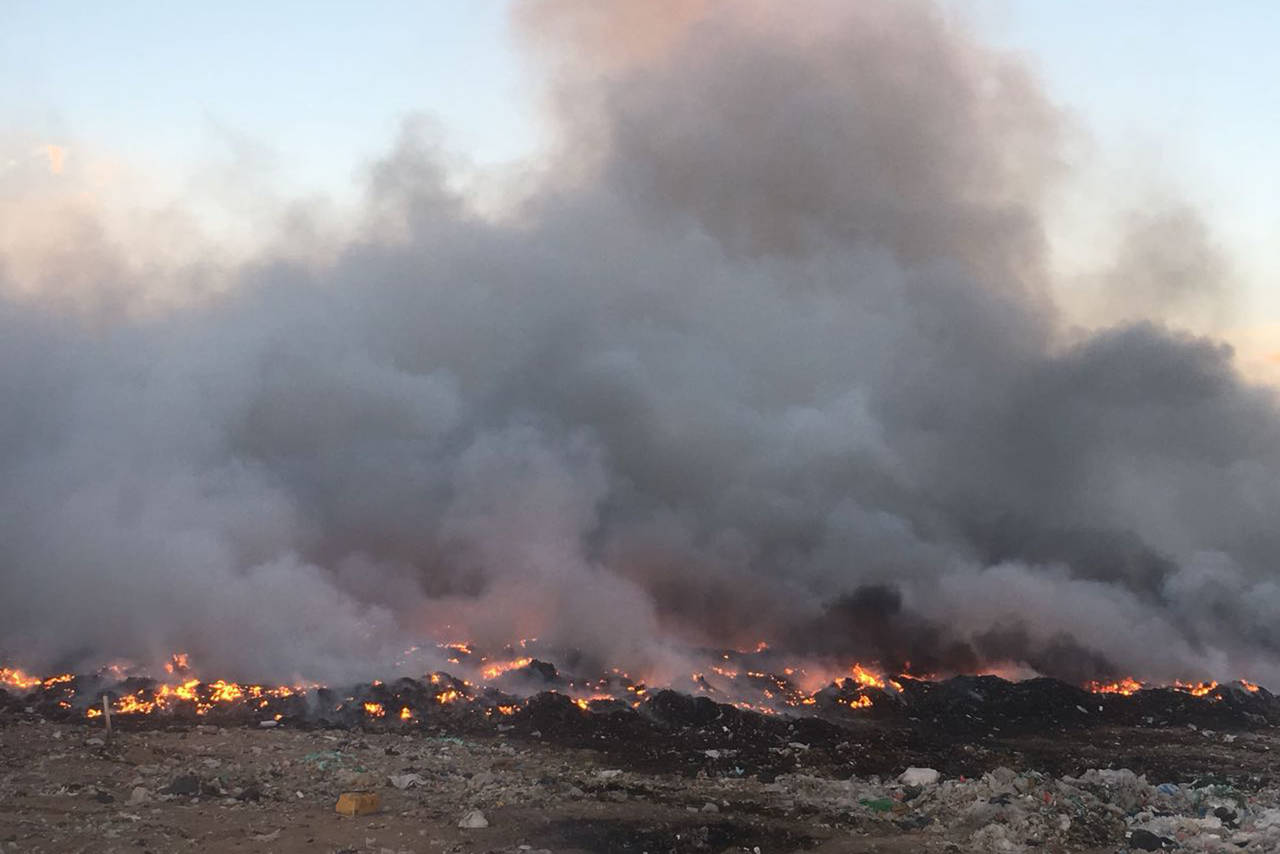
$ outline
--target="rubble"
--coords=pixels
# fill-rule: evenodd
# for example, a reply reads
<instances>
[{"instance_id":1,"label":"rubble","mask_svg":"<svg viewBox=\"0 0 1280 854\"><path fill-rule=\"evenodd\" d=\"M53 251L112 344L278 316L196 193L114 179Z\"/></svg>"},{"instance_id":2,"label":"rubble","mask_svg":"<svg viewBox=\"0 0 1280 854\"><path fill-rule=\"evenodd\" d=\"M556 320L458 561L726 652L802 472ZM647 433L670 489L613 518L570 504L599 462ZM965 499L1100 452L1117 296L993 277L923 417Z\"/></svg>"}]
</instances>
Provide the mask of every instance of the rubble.
<instances>
[{"instance_id":1,"label":"rubble","mask_svg":"<svg viewBox=\"0 0 1280 854\"><path fill-rule=\"evenodd\" d=\"M166 787L162 791L164 794L186 796L194 796L200 794L200 781L197 776L188 774L177 777Z\"/></svg>"}]
</instances>

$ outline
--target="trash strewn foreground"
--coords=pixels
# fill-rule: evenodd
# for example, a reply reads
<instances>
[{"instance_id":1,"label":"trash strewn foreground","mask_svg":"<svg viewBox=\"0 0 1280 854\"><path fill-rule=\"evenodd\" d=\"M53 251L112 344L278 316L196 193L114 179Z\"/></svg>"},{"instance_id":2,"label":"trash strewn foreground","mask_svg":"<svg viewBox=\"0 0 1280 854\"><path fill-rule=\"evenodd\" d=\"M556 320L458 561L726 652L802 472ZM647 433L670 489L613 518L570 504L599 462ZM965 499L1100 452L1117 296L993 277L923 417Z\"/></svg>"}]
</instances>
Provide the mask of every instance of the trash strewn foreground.
<instances>
[{"instance_id":1,"label":"trash strewn foreground","mask_svg":"<svg viewBox=\"0 0 1280 854\"><path fill-rule=\"evenodd\" d=\"M1280 851L1280 780L1272 780L1277 731L1269 726L1223 733L1190 726L1091 728L1007 735L993 728L957 740L870 722L860 729L832 731L811 721L772 721L767 729L745 729L743 719L681 723L644 738L611 737L606 729L581 729L559 738L554 717L463 732L444 726L404 731L358 726L336 729L174 723L107 734L92 723L55 722L21 709L0 715L0 850L18 852L270 851L275 852L669 852L943 852ZM376 794L377 813L346 816L334 811L341 795L351 792Z\"/></svg>"}]
</instances>

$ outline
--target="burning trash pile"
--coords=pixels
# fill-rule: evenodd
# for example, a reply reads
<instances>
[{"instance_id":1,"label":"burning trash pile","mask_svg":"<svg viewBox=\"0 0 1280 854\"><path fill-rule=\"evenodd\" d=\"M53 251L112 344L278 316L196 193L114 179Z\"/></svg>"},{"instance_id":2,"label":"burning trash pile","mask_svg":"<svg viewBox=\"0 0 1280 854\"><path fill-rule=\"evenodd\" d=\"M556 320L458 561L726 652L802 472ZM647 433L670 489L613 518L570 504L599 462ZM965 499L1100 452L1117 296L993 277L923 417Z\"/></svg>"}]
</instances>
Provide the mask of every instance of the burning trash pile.
<instances>
[{"instance_id":1,"label":"burning trash pile","mask_svg":"<svg viewBox=\"0 0 1280 854\"><path fill-rule=\"evenodd\" d=\"M547 797L568 816L556 825L556 844L589 841L586 850L622 850L623 841L716 840L756 844L755 840L807 840L816 820L831 833L909 837L923 851L1089 850L1121 844L1133 850L1280 851L1280 792L1267 773L1280 698L1253 682L1150 685L1131 679L1073 685L1047 677L1014 681L991 675L934 676L891 672L859 663L835 667L793 663L772 649L705 651L685 684L661 688L614 668L582 677L550 662L586 660L525 642L486 655L470 643L445 643L434 648L452 670L341 687L314 684L268 685L201 679L187 655L174 655L158 680L116 664L88 674L38 675L0 668L0 735L38 734L57 743L31 762L70 761L67 750L78 741L107 757L119 749L109 730L210 741L225 755L150 768L116 790L44 781L50 797L124 797L162 809L200 796L237 811L332 804L339 792L365 792L410 809L418 785L451 793L446 821L467 832L490 827L466 818L481 809L496 821L505 804ZM680 804L666 825L639 827L629 807L643 801ZM583 797L597 799L617 814L602 826L581 826L572 811ZM87 726L88 738L64 736ZM670 842L669 851L701 849ZM547 795L546 780L561 782Z\"/></svg>"},{"instance_id":2,"label":"burning trash pile","mask_svg":"<svg viewBox=\"0 0 1280 854\"><path fill-rule=\"evenodd\" d=\"M669 715L675 695L699 699L690 709L733 709L733 715L821 720L838 725L895 724L941 728L956 736L996 730L1010 732L1111 725L1156 727L1191 724L1204 727L1247 729L1280 723L1280 700L1266 689L1246 681L1227 683L1205 682L1150 686L1132 679L1075 686L1048 677L1014 681L991 675L942 678L903 673L891 676L859 663L837 668L787 664L763 642L755 650L706 652L707 667L691 673L688 684L655 688L617 668L585 677L564 673L528 640L489 657L465 643L438 644L454 673L442 671L339 688L316 684L268 685L197 679L186 654L175 654L166 666L168 679L156 679L116 664L89 674L32 675L18 669L0 668L0 710L35 713L52 720L95 720L108 714L129 725L159 720L269 726L288 724L315 727L515 727L552 708L567 712L551 726L578 731L594 719L616 716L654 721Z\"/></svg>"}]
</instances>

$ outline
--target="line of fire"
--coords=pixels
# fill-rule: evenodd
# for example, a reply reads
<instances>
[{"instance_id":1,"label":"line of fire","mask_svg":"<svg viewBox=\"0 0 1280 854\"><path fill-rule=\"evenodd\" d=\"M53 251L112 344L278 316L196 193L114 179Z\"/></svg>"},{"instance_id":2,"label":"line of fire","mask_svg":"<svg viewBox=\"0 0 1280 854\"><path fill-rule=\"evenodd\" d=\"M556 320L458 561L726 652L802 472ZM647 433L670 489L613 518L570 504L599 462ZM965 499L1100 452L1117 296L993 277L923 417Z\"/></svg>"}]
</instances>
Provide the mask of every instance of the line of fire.
<instances>
[{"instance_id":1,"label":"line of fire","mask_svg":"<svg viewBox=\"0 0 1280 854\"><path fill-rule=\"evenodd\" d=\"M1073 685L1047 677L1017 680L998 673L950 675L884 671L873 665L789 664L764 641L751 650L704 651L705 665L690 673L685 684L658 684L615 668L584 676L561 671L530 639L489 654L464 641L434 644L451 669L349 686L310 684L244 684L224 679L202 679L188 654L174 653L160 678L119 662L86 674L37 675L14 667L0 667L0 698L54 720L98 719L108 711L126 722L166 719L257 722L261 725L424 727L442 719L508 722L521 719L532 708L558 707L582 715L652 715L682 696L752 714L787 717L890 719L944 713L953 716L957 708L1010 706L1010 713L1040 720L1044 715L1069 723L1164 721L1213 723L1233 718L1280 723L1280 700L1268 690L1243 678L1232 682L1176 680L1168 684L1151 684L1130 677Z\"/></svg>"}]
</instances>

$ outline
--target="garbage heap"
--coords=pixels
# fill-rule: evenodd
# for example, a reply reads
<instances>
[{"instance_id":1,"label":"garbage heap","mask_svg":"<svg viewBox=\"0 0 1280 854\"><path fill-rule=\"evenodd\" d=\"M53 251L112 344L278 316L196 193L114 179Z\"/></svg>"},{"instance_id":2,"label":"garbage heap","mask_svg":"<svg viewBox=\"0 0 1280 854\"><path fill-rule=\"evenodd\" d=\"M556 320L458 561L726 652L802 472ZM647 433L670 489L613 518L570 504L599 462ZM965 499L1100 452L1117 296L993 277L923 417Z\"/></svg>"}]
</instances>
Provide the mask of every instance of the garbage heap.
<instances>
[{"instance_id":1,"label":"garbage heap","mask_svg":"<svg viewBox=\"0 0 1280 854\"><path fill-rule=\"evenodd\" d=\"M901 831L939 834L952 841L966 841L965 850L985 852L1041 851L1048 847L1126 846L1131 850L1205 852L1280 852L1280 788L1271 785L1249 792L1240 791L1224 779L1205 778L1183 783L1154 783L1128 769L1090 770L1078 777L1056 777L999 767L977 779L941 779L934 769L911 768L895 779L861 778L839 781L799 774L781 775L770 787L779 797L797 807L847 814L871 826L879 822L892 823Z\"/></svg>"}]
</instances>

